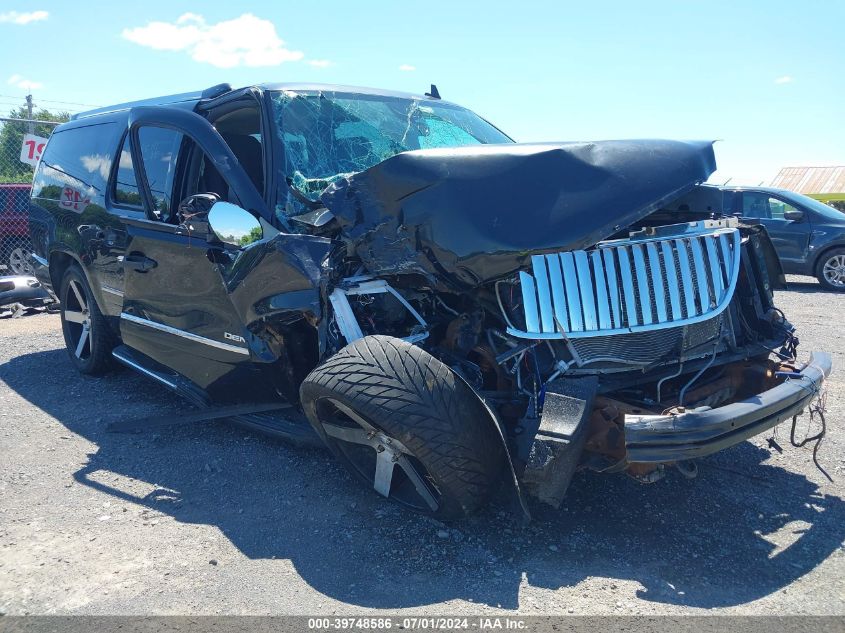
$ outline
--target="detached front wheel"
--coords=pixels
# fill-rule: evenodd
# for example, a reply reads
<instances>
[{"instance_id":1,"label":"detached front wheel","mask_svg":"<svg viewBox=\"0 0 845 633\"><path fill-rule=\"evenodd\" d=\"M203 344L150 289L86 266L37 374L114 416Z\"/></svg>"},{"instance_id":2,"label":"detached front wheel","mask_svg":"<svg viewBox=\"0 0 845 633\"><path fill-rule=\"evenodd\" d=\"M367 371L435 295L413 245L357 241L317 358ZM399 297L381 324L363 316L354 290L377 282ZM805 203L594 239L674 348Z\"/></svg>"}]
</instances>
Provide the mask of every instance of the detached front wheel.
<instances>
[{"instance_id":1,"label":"detached front wheel","mask_svg":"<svg viewBox=\"0 0 845 633\"><path fill-rule=\"evenodd\" d=\"M469 515L487 502L505 468L505 455L500 436L484 406L471 389L444 364L423 350L400 339L386 336L367 336L348 345L305 378L300 390L302 404L311 423L336 457L355 475L381 495L415 511L445 520L456 519Z\"/></svg>"}]
</instances>

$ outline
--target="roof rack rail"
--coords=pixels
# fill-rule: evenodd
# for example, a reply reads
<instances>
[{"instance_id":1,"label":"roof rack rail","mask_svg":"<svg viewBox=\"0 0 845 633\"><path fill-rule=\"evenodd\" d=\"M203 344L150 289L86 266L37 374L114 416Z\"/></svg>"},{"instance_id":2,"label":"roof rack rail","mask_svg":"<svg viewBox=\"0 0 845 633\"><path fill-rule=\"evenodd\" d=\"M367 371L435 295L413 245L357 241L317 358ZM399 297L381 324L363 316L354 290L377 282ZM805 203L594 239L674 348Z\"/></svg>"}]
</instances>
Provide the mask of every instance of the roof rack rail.
<instances>
[{"instance_id":1,"label":"roof rack rail","mask_svg":"<svg viewBox=\"0 0 845 633\"><path fill-rule=\"evenodd\" d=\"M99 108L74 114L70 118L74 120L85 118L95 115L123 110L138 106L148 106L173 104L182 102L212 99L231 91L232 89L231 85L227 83L221 83L199 92L184 93L158 97L131 102L118 104Z\"/></svg>"},{"instance_id":2,"label":"roof rack rail","mask_svg":"<svg viewBox=\"0 0 845 633\"><path fill-rule=\"evenodd\" d=\"M202 99L212 99L222 95L232 90L232 86L228 83L222 83L210 87L202 91L201 96Z\"/></svg>"}]
</instances>

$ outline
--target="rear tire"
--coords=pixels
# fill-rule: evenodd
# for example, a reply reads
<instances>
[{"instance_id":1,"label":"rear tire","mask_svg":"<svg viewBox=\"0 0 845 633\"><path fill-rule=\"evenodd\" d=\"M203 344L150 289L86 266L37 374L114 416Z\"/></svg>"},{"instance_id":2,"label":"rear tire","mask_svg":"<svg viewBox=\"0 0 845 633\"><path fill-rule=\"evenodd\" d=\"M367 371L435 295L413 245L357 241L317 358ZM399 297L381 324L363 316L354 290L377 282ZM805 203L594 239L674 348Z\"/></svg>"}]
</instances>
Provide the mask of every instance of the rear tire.
<instances>
[{"instance_id":1,"label":"rear tire","mask_svg":"<svg viewBox=\"0 0 845 633\"><path fill-rule=\"evenodd\" d=\"M825 289L840 292L845 291L845 248L834 248L824 254L820 257L816 267L816 276L820 283Z\"/></svg>"},{"instance_id":2,"label":"rear tire","mask_svg":"<svg viewBox=\"0 0 845 633\"><path fill-rule=\"evenodd\" d=\"M60 293L61 306L60 311L62 327L67 350L72 362L79 372L89 375L101 375L113 367L111 352L117 342L105 318L100 311L89 286L80 268L74 264L67 269L62 281Z\"/></svg>"},{"instance_id":3,"label":"rear tire","mask_svg":"<svg viewBox=\"0 0 845 633\"><path fill-rule=\"evenodd\" d=\"M487 502L500 478L506 464L501 438L482 402L447 366L423 350L400 339L386 336L367 336L347 346L309 374L301 385L300 397L308 419L336 457L353 473L381 494L415 511L444 520L458 519L473 513Z\"/></svg>"}]
</instances>

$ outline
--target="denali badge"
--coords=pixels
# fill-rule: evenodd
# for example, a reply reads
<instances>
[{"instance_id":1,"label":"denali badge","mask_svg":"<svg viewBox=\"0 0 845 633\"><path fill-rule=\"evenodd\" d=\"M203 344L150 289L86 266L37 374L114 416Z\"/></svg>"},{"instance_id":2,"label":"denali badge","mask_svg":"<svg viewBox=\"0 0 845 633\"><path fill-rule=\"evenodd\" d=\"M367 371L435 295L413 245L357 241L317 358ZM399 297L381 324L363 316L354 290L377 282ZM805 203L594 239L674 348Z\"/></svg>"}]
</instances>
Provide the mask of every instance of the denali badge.
<instances>
[{"instance_id":1,"label":"denali badge","mask_svg":"<svg viewBox=\"0 0 845 633\"><path fill-rule=\"evenodd\" d=\"M245 343L245 341L244 337L240 336L241 335L232 334L228 332L224 332L224 336L225 338L236 342Z\"/></svg>"}]
</instances>

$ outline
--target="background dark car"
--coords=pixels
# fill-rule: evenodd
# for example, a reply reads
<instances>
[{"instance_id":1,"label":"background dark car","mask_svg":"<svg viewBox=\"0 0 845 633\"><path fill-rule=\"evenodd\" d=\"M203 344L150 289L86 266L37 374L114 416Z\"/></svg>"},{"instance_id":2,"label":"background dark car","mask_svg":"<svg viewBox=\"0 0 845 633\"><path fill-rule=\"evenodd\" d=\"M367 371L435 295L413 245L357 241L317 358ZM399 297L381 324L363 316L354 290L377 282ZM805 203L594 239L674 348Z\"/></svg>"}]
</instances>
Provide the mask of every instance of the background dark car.
<instances>
[{"instance_id":1,"label":"background dark car","mask_svg":"<svg viewBox=\"0 0 845 633\"><path fill-rule=\"evenodd\" d=\"M27 184L0 184L0 270L2 275L22 275L31 274L32 270L28 260L32 249L29 237L28 214L29 199L31 186Z\"/></svg>"},{"instance_id":2,"label":"background dark car","mask_svg":"<svg viewBox=\"0 0 845 633\"><path fill-rule=\"evenodd\" d=\"M737 216L750 223L761 224L765 226L778 253L784 272L788 274L815 276L826 289L845 292L845 214L817 200L788 190L766 187L720 187L703 185L671 205L670 212L716 212Z\"/></svg>"}]
</instances>

